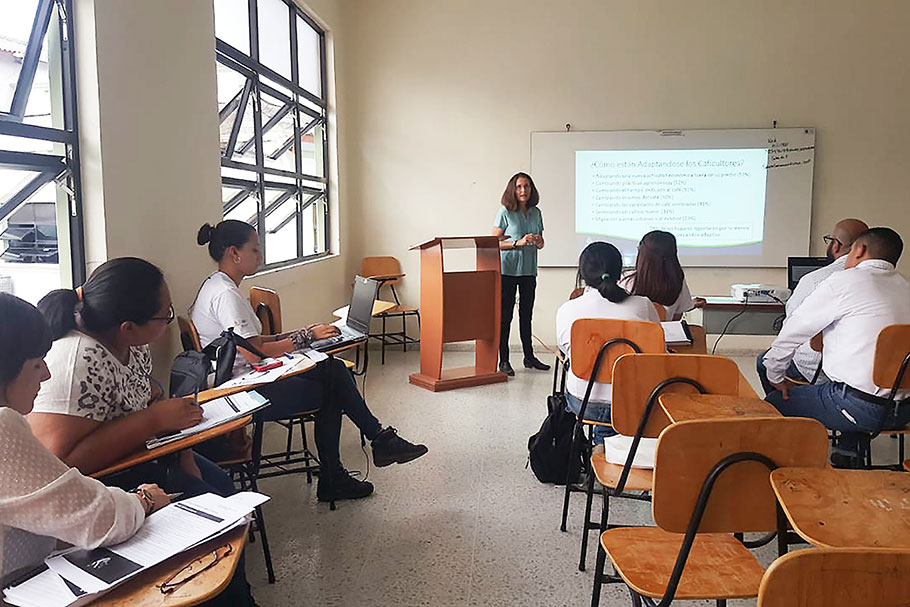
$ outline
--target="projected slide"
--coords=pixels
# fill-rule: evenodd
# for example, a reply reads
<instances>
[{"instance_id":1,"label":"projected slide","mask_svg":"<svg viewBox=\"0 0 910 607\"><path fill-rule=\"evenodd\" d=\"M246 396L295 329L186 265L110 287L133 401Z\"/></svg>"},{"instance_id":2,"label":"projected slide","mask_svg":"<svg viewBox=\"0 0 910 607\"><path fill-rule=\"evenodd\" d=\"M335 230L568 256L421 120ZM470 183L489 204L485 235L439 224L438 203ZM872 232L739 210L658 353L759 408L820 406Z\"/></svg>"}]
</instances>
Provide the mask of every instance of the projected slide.
<instances>
[{"instance_id":1,"label":"projected slide","mask_svg":"<svg viewBox=\"0 0 910 607\"><path fill-rule=\"evenodd\" d=\"M692 150L577 150L575 154L575 228L577 233L621 239L636 242L648 231L659 229L674 233L680 247L728 248L728 253L755 254L763 239L765 213L768 149L696 149Z\"/></svg>"}]
</instances>

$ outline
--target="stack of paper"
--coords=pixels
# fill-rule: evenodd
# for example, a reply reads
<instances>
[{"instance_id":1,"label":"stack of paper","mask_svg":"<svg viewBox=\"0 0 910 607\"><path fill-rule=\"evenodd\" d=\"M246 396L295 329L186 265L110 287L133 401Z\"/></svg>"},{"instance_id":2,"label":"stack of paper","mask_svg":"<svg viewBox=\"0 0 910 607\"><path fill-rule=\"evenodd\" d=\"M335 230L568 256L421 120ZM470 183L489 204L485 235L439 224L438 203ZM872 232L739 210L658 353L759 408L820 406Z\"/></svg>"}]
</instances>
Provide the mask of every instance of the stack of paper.
<instances>
[{"instance_id":1,"label":"stack of paper","mask_svg":"<svg viewBox=\"0 0 910 607\"><path fill-rule=\"evenodd\" d=\"M238 376L218 386L219 389L264 384L273 382L311 364L317 363L327 358L327 355L311 350L306 350L287 355L283 358L279 358L283 364L278 367L261 372L253 370Z\"/></svg>"},{"instance_id":2,"label":"stack of paper","mask_svg":"<svg viewBox=\"0 0 910 607\"><path fill-rule=\"evenodd\" d=\"M150 439L146 443L147 448L152 449L186 437L194 435L213 427L250 414L268 405L270 401L255 391L247 391L219 398L200 405L203 410L203 421L196 425L178 432L164 436Z\"/></svg>"},{"instance_id":3,"label":"stack of paper","mask_svg":"<svg viewBox=\"0 0 910 607\"><path fill-rule=\"evenodd\" d=\"M35 570L32 576L3 591L4 601L18 607L70 607L86 604L144 570L210 539L219 536L244 523L254 508L268 500L267 496L251 492L244 492L225 498L210 493L171 504L148 517L142 528L129 540L115 546L90 550L73 548L45 560L45 565Z\"/></svg>"},{"instance_id":4,"label":"stack of paper","mask_svg":"<svg viewBox=\"0 0 910 607\"><path fill-rule=\"evenodd\" d=\"M668 345L690 345L692 342L692 338L685 321L668 321L660 323L665 333L665 343Z\"/></svg>"}]
</instances>

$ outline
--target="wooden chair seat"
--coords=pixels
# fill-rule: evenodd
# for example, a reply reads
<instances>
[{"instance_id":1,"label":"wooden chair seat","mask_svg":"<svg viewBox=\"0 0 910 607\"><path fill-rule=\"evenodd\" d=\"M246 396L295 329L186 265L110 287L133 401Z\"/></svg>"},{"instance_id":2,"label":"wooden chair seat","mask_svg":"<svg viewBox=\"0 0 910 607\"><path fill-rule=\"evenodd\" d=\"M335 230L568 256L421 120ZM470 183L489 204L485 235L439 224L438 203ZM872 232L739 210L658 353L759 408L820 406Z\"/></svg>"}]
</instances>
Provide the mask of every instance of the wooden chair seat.
<instances>
[{"instance_id":1,"label":"wooden chair seat","mask_svg":"<svg viewBox=\"0 0 910 607\"><path fill-rule=\"evenodd\" d=\"M622 465L613 464L606 461L604 453L597 453L591 456L591 466L598 481L606 487L612 488L616 488L623 469ZM624 491L651 491L653 484L652 479L653 471L649 469L632 468L625 484Z\"/></svg>"},{"instance_id":2,"label":"wooden chair seat","mask_svg":"<svg viewBox=\"0 0 910 607\"><path fill-rule=\"evenodd\" d=\"M406 306L400 305L396 305L378 314L375 314L375 316L380 317L386 315L390 316L404 314L415 314L419 312L419 308L415 307Z\"/></svg>"},{"instance_id":3,"label":"wooden chair seat","mask_svg":"<svg viewBox=\"0 0 910 607\"><path fill-rule=\"evenodd\" d=\"M612 424L608 422L604 422L595 420L585 419L581 419L581 423L594 426L599 426L608 427L612 428Z\"/></svg>"},{"instance_id":4,"label":"wooden chair seat","mask_svg":"<svg viewBox=\"0 0 910 607\"><path fill-rule=\"evenodd\" d=\"M698 534L695 540L674 600L690 600L748 598L757 596L764 571L761 565L744 545L729 534ZM663 596L683 540L684 534L670 533L655 527L609 529L601 535L602 546L612 561L617 572L634 591L645 596L658 599Z\"/></svg>"}]
</instances>

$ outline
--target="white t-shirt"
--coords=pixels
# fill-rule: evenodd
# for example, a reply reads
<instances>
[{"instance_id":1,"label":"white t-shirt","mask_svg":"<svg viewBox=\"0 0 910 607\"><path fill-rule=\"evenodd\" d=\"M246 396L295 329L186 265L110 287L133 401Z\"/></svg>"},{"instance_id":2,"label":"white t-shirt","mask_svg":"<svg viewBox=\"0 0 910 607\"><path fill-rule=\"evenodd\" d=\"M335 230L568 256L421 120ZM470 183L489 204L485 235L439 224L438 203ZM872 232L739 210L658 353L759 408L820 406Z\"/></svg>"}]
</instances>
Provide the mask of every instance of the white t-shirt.
<instances>
[{"instance_id":1,"label":"white t-shirt","mask_svg":"<svg viewBox=\"0 0 910 607\"><path fill-rule=\"evenodd\" d=\"M679 295L674 303L669 306L665 306L666 312L666 321L672 321L677 316L694 309L694 303L688 286L684 278L683 279ZM634 271L629 271L624 273L623 278L619 281L619 285L627 291L631 293L634 285Z\"/></svg>"},{"instance_id":2,"label":"white t-shirt","mask_svg":"<svg viewBox=\"0 0 910 607\"><path fill-rule=\"evenodd\" d=\"M75 329L54 342L45 359L52 377L43 383L35 400L34 412L58 413L87 418L100 422L107 422L144 409L148 406L153 393L151 381L152 361L148 345L130 347L130 361L125 366L102 344L92 337Z\"/></svg>"},{"instance_id":3,"label":"white t-shirt","mask_svg":"<svg viewBox=\"0 0 910 607\"><path fill-rule=\"evenodd\" d=\"M620 303L613 303L606 299L595 289L587 287L582 295L561 305L557 312L556 319L557 342L561 350L571 357L571 327L575 320L586 318L602 318L658 322L659 318L653 305L647 298L639 296L631 296ZM590 400L594 402L608 403L612 402L612 384L596 383L592 390ZM566 386L569 393L582 400L588 383L574 375L570 368Z\"/></svg>"},{"instance_id":4,"label":"white t-shirt","mask_svg":"<svg viewBox=\"0 0 910 607\"><path fill-rule=\"evenodd\" d=\"M238 287L228 275L220 271L216 271L205 279L190 310L191 318L199 335L202 347L206 347L226 330L232 327L235 334L247 339L261 335L262 326L247 297L243 296Z\"/></svg>"}]
</instances>

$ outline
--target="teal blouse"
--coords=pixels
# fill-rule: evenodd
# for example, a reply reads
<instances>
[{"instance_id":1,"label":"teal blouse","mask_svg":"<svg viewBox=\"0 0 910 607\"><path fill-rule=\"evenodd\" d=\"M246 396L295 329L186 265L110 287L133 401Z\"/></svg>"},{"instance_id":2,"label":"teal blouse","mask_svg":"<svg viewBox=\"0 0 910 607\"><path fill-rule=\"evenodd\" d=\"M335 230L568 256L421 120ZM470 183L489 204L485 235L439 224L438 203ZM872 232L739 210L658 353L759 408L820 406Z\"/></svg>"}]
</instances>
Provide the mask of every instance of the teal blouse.
<instances>
[{"instance_id":1,"label":"teal blouse","mask_svg":"<svg viewBox=\"0 0 910 607\"><path fill-rule=\"evenodd\" d=\"M503 230L504 234L515 242L527 234L542 234L544 229L541 211L536 207L531 207L526 217L520 209L513 212L508 211L505 207L500 207L493 225ZM536 246L529 245L509 250L501 250L501 274L511 276L537 276L537 261L538 250Z\"/></svg>"}]
</instances>

